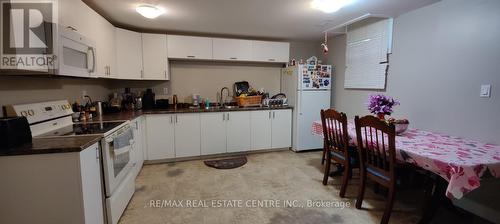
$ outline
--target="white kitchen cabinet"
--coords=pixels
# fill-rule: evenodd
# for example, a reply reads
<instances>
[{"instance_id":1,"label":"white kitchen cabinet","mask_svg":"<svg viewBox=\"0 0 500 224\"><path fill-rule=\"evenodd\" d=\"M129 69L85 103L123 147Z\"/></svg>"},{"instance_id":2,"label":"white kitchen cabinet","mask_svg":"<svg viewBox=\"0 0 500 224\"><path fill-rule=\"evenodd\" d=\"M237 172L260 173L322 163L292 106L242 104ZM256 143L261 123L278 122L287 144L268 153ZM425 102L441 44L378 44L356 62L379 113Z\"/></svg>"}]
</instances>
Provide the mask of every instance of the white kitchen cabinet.
<instances>
[{"instance_id":1,"label":"white kitchen cabinet","mask_svg":"<svg viewBox=\"0 0 500 224\"><path fill-rule=\"evenodd\" d=\"M263 110L261 111L251 111L251 149L253 150L270 149L272 145L272 132L271 134L272 126L272 111L268 110Z\"/></svg>"},{"instance_id":2,"label":"white kitchen cabinet","mask_svg":"<svg viewBox=\"0 0 500 224\"><path fill-rule=\"evenodd\" d=\"M183 59L198 59L211 60L213 59L212 50L212 38L204 37L185 36L177 35L167 35L167 44L168 58Z\"/></svg>"},{"instance_id":3,"label":"white kitchen cabinet","mask_svg":"<svg viewBox=\"0 0 500 224\"><path fill-rule=\"evenodd\" d=\"M291 147L291 143L292 115L291 110L272 110L272 135L271 133L272 139L272 148L282 148Z\"/></svg>"},{"instance_id":4,"label":"white kitchen cabinet","mask_svg":"<svg viewBox=\"0 0 500 224\"><path fill-rule=\"evenodd\" d=\"M132 131L133 129L134 143L132 148L133 150L132 154L133 156L132 160L134 165L133 167L135 175L136 177L142 168L144 161L144 134L143 134L145 130L143 128L144 118L141 116L131 121Z\"/></svg>"},{"instance_id":5,"label":"white kitchen cabinet","mask_svg":"<svg viewBox=\"0 0 500 224\"><path fill-rule=\"evenodd\" d=\"M289 52L290 44L286 42L281 42L259 41L252 41L253 46L252 47L252 51L253 61L266 62L278 62L285 63L289 61Z\"/></svg>"},{"instance_id":6,"label":"white kitchen cabinet","mask_svg":"<svg viewBox=\"0 0 500 224\"><path fill-rule=\"evenodd\" d=\"M143 75L142 48L142 38L141 33L139 33L119 28L115 28L116 42L116 49L117 77L120 79L128 79L132 80L137 79L142 79Z\"/></svg>"},{"instance_id":7,"label":"white kitchen cabinet","mask_svg":"<svg viewBox=\"0 0 500 224\"><path fill-rule=\"evenodd\" d=\"M167 36L164 34L152 34L142 33L142 46L143 68L143 79L150 80L169 80L168 68L167 47Z\"/></svg>"},{"instance_id":8,"label":"white kitchen cabinet","mask_svg":"<svg viewBox=\"0 0 500 224\"><path fill-rule=\"evenodd\" d=\"M200 146L200 114L196 113L187 113L185 114L175 114L175 151L175 157L178 158L182 157L199 156L201 155Z\"/></svg>"},{"instance_id":9,"label":"white kitchen cabinet","mask_svg":"<svg viewBox=\"0 0 500 224\"><path fill-rule=\"evenodd\" d=\"M249 150L251 145L250 140L251 142L250 135L250 111L240 111L238 112L230 112L226 113L226 122L227 122L226 126L227 140L227 152L238 152L245 151Z\"/></svg>"},{"instance_id":10,"label":"white kitchen cabinet","mask_svg":"<svg viewBox=\"0 0 500 224\"><path fill-rule=\"evenodd\" d=\"M65 0L63 1L58 1L59 15L58 21L61 27L77 32L93 41L95 43L96 63L96 70L94 74L95 77L114 77L116 64L115 57L115 33L114 26L104 18L80 0Z\"/></svg>"},{"instance_id":11,"label":"white kitchen cabinet","mask_svg":"<svg viewBox=\"0 0 500 224\"><path fill-rule=\"evenodd\" d=\"M96 73L98 77L111 78L117 78L116 58L115 33L115 27L105 19L96 13L95 12L96 20L95 24L96 30L90 38L94 39L96 44Z\"/></svg>"},{"instance_id":12,"label":"white kitchen cabinet","mask_svg":"<svg viewBox=\"0 0 500 224\"><path fill-rule=\"evenodd\" d=\"M217 38L213 38L213 59L218 60L244 61L248 61L252 60L252 41L250 40L233 39Z\"/></svg>"},{"instance_id":13,"label":"white kitchen cabinet","mask_svg":"<svg viewBox=\"0 0 500 224\"><path fill-rule=\"evenodd\" d=\"M206 155L217 154L226 152L226 112L219 112L217 113L203 113L200 115L201 131L201 155Z\"/></svg>"},{"instance_id":14,"label":"white kitchen cabinet","mask_svg":"<svg viewBox=\"0 0 500 224\"><path fill-rule=\"evenodd\" d=\"M8 156L0 157L0 178L2 182L0 186L0 223L71 223L80 224L91 223L100 224L104 223L100 153L98 143L97 143L79 152Z\"/></svg>"},{"instance_id":15,"label":"white kitchen cabinet","mask_svg":"<svg viewBox=\"0 0 500 224\"><path fill-rule=\"evenodd\" d=\"M146 125L147 155L147 160L156 160L174 158L175 156L174 132L175 130L174 115L170 114L160 114L156 115L146 115Z\"/></svg>"}]
</instances>

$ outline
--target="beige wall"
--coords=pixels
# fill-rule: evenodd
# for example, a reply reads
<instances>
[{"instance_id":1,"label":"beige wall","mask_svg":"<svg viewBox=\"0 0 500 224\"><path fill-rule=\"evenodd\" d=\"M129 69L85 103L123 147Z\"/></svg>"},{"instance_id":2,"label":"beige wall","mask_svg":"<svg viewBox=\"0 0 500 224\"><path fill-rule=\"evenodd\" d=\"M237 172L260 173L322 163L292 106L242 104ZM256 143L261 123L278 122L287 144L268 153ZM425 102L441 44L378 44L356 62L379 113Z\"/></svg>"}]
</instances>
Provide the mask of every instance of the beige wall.
<instances>
[{"instance_id":1,"label":"beige wall","mask_svg":"<svg viewBox=\"0 0 500 224\"><path fill-rule=\"evenodd\" d=\"M260 64L244 64L226 63L204 62L171 62L171 94L177 94L180 101L189 102L189 99L193 93L199 94L204 98L208 97L211 101L215 101L217 94L222 87L229 87L232 96L233 84L238 81L248 81L256 90L263 88L271 94L275 94L279 93L280 87L280 80L281 66Z\"/></svg>"},{"instance_id":2,"label":"beige wall","mask_svg":"<svg viewBox=\"0 0 500 224\"><path fill-rule=\"evenodd\" d=\"M402 104L396 108L394 117L405 117L409 119L412 127L435 131L457 136L467 137L487 142L500 144L499 134L500 120L500 92L498 88L500 84L500 43L500 29L490 29L500 26L500 1L494 0L471 1L467 0L446 0L396 17L394 23L394 43L385 93L399 99ZM333 106L351 116L368 114L364 105L369 94L374 91L358 90L347 90L343 88L345 57L345 36L331 38L330 46L332 54L328 57L328 62L336 66L335 86L333 93ZM479 98L480 84L492 84L492 98Z\"/></svg>"},{"instance_id":3,"label":"beige wall","mask_svg":"<svg viewBox=\"0 0 500 224\"><path fill-rule=\"evenodd\" d=\"M87 91L87 94L95 100L107 100L109 92L106 80L89 79L66 78L27 76L23 77L13 76L4 76L0 78L0 108L5 105L25 103L29 103L53 100L67 99L72 102L76 100L81 100L82 91Z\"/></svg>"}]
</instances>

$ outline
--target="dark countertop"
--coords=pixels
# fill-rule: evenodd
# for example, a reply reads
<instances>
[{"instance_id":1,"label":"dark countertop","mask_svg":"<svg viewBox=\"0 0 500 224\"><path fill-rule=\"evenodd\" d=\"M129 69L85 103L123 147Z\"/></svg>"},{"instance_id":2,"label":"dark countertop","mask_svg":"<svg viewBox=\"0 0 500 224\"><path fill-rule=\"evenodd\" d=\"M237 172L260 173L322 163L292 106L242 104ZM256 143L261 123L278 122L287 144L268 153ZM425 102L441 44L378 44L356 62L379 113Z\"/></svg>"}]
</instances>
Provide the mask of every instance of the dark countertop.
<instances>
[{"instance_id":1,"label":"dark countertop","mask_svg":"<svg viewBox=\"0 0 500 224\"><path fill-rule=\"evenodd\" d=\"M167 109L141 110L137 111L128 111L116 113L104 114L100 120L105 121L121 121L132 120L142 115L157 114L164 114L187 113L196 113L219 112L225 112L244 111L267 110L275 110L294 109L290 106L286 106L284 107L242 107L226 109L224 108L212 108L208 109L202 108L183 108L173 109L175 108ZM94 119L94 121L99 121L99 119Z\"/></svg>"},{"instance_id":2,"label":"dark countertop","mask_svg":"<svg viewBox=\"0 0 500 224\"><path fill-rule=\"evenodd\" d=\"M64 153L79 152L87 148L100 141L102 137L97 135L92 136L65 137L45 138L33 138L31 143L27 143L21 146L6 151L4 150L0 150L0 156L30 155L37 154Z\"/></svg>"},{"instance_id":3,"label":"dark countertop","mask_svg":"<svg viewBox=\"0 0 500 224\"><path fill-rule=\"evenodd\" d=\"M6 150L0 151L0 156L30 155L35 154L65 153L72 152L79 152L101 140L102 136L97 135L89 136L90 135L85 136L66 137L42 138L33 138L32 143L27 144L5 151ZM103 121L123 121L132 120L146 114L164 114L187 113L221 112L240 111L271 110L293 109L293 107L287 106L285 107L247 107L226 109L216 108L207 109L201 108L197 108L161 109L149 110L131 111L106 114L99 119L94 118L92 122Z\"/></svg>"}]
</instances>

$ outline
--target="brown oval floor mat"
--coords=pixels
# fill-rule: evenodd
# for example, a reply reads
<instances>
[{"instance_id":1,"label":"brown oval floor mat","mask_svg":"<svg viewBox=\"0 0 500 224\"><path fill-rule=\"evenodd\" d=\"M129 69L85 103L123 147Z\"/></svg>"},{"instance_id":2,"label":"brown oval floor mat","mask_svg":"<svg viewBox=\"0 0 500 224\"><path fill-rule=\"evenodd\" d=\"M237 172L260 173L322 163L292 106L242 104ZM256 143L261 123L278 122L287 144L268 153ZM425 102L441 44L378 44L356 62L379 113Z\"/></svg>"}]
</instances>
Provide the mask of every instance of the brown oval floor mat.
<instances>
[{"instance_id":1,"label":"brown oval floor mat","mask_svg":"<svg viewBox=\"0 0 500 224\"><path fill-rule=\"evenodd\" d=\"M245 157L236 157L234 158L222 159L216 160L212 160L204 161L204 164L210 167L216 168L217 169L231 169L243 166L244 165L247 163L247 158Z\"/></svg>"}]
</instances>

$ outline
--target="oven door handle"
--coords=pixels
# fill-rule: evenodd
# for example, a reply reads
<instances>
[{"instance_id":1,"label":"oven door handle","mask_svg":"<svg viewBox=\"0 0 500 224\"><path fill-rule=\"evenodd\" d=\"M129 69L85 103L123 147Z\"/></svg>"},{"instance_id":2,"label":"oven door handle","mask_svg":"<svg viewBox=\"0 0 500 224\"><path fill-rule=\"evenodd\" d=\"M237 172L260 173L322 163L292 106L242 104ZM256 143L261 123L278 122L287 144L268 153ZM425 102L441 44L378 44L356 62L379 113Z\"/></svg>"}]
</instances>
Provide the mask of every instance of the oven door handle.
<instances>
[{"instance_id":1,"label":"oven door handle","mask_svg":"<svg viewBox=\"0 0 500 224\"><path fill-rule=\"evenodd\" d=\"M114 151L114 154L115 156L123 154L130 152L130 150L131 146L127 146L129 147L119 148L121 149L116 149L112 150Z\"/></svg>"}]
</instances>

